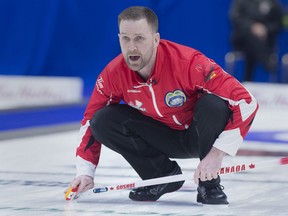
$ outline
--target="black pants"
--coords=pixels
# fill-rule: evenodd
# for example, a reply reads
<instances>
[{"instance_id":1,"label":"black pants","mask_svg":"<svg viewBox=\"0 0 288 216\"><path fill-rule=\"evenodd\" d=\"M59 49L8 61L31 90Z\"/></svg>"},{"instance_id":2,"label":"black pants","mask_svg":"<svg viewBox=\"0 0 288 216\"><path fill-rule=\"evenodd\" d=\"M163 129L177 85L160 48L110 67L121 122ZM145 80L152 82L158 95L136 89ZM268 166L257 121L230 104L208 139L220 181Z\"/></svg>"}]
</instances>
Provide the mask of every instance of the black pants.
<instances>
[{"instance_id":1,"label":"black pants","mask_svg":"<svg viewBox=\"0 0 288 216\"><path fill-rule=\"evenodd\" d=\"M223 130L231 114L231 112L225 101L213 95L205 94L199 100L195 107L195 112L191 126L186 130L178 130L172 129L164 124L142 114L137 110L127 105L113 105L105 107L97 111L90 123L94 138L109 148L123 156L130 164L143 180L163 176L167 173L171 172L173 168L173 163L169 158L198 158L203 159L213 146L215 140Z\"/></svg>"}]
</instances>

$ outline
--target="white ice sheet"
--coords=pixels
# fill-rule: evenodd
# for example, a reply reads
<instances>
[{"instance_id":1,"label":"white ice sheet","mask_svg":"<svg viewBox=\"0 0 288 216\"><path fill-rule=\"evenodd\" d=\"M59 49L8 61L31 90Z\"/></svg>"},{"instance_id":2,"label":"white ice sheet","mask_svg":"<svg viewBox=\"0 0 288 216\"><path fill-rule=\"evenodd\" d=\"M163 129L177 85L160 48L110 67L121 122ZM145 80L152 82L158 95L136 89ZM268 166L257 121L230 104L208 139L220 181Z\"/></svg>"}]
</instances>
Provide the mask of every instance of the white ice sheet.
<instances>
[{"instance_id":1,"label":"white ice sheet","mask_svg":"<svg viewBox=\"0 0 288 216\"><path fill-rule=\"evenodd\" d=\"M228 174L222 176L222 182L230 202L229 206L204 206L196 203L196 187L192 181L186 181L184 185L179 191L165 195L156 202L133 202L128 198L129 190L116 192L97 194L89 198L85 198L70 202L64 200L64 191L75 173L74 158L78 131L71 131L38 136L5 140L0 141L0 215L19 215L23 216L42 215L56 216L61 215L70 216L107 215L111 216L118 215L161 215L165 216L206 215L237 215L262 216L271 215L284 216L288 215L288 165L272 167L249 172ZM139 180L137 175L123 158L115 153L103 147L103 150L95 178L96 186L103 186L121 183L128 183ZM279 115L280 124L272 123L268 117L261 113L252 129L273 129L278 128L288 130L287 121ZM254 162L270 160L276 157L237 156L233 158L225 157L224 165L243 162ZM272 150L277 147L277 151L288 152L287 144L272 144L250 143L246 141L242 148L249 145L256 149ZM183 173L192 173L199 161L195 159L177 160L182 168ZM281 122L286 121L286 125Z\"/></svg>"}]
</instances>

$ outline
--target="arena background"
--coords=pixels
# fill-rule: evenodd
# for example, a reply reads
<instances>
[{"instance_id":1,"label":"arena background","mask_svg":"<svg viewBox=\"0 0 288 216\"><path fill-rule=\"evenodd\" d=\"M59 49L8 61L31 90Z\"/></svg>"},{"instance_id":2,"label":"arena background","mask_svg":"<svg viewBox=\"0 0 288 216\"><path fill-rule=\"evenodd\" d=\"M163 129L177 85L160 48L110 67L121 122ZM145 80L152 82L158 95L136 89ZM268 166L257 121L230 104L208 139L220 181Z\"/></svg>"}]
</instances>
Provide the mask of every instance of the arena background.
<instances>
[{"instance_id":1,"label":"arena background","mask_svg":"<svg viewBox=\"0 0 288 216\"><path fill-rule=\"evenodd\" d=\"M159 30L162 38L167 39L193 47L202 52L224 67L224 55L231 50L229 39L231 28L228 16L228 12L231 0L209 0L204 2L200 0L127 0L118 1L112 0L99 1L89 0L0 0L0 7L0 74L7 75L67 76L75 76L83 78L85 86L84 94L89 95L98 74L109 61L119 53L117 16L124 8L134 5L143 5L151 7L158 14L160 25ZM288 40L287 32L283 31L279 36L279 55L288 52ZM268 81L268 74L259 69L254 80L262 82ZM241 80L241 71L235 75ZM288 0L282 0L285 4Z\"/></svg>"},{"instance_id":2,"label":"arena background","mask_svg":"<svg viewBox=\"0 0 288 216\"><path fill-rule=\"evenodd\" d=\"M12 129L18 129L41 125L52 125L56 123L79 122L98 75L108 62L120 53L118 38L117 16L124 9L133 5L143 5L152 8L158 15L160 24L159 29L162 38L172 40L179 43L193 47L213 59L225 69L224 55L231 51L230 38L231 28L228 13L231 0L211 0L207 1L197 0L124 0L120 1L110 0L101 1L87 0L0 0L0 100L0 132ZM279 36L278 44L280 57L288 52L288 31L283 30ZM262 83L269 82L269 74L258 67L255 76L255 81ZM233 75L241 82L243 78L243 62L239 61L236 65ZM279 83L283 82L283 71L279 69L275 82ZM281 0L283 7L288 5L286 0Z\"/></svg>"}]
</instances>

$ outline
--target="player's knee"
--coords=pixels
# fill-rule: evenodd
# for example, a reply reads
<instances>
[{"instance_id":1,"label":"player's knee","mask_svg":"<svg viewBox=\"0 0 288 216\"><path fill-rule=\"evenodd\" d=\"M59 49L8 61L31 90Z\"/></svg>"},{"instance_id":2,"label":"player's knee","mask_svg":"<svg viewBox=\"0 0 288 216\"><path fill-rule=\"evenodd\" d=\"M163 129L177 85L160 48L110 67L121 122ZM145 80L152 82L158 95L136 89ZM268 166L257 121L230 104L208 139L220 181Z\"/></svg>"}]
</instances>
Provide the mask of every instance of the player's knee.
<instances>
[{"instance_id":1,"label":"player's knee","mask_svg":"<svg viewBox=\"0 0 288 216\"><path fill-rule=\"evenodd\" d=\"M211 118L215 119L215 121L221 120L223 119L224 121L228 119L232 113L228 105L228 102L217 96L210 94L204 94L199 100L197 103L196 108L196 112L202 112L206 117L207 118L211 117Z\"/></svg>"},{"instance_id":2,"label":"player's knee","mask_svg":"<svg viewBox=\"0 0 288 216\"><path fill-rule=\"evenodd\" d=\"M108 107L104 107L96 112L93 116L93 117L90 121L90 127L92 131L95 138L99 137L99 138L108 131L109 131L109 127L111 124L112 119L111 118L111 113L109 108Z\"/></svg>"}]
</instances>

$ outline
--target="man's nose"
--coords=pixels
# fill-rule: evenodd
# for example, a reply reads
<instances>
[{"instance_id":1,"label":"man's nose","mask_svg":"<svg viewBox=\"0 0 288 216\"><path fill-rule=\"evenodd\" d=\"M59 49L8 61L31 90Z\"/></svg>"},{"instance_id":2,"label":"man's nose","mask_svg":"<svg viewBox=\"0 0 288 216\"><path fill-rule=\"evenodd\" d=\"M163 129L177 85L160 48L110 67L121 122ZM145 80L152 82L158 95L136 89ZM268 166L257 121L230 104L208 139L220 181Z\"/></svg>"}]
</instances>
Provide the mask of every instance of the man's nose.
<instances>
[{"instance_id":1,"label":"man's nose","mask_svg":"<svg viewBox=\"0 0 288 216\"><path fill-rule=\"evenodd\" d=\"M137 48L132 40L131 40L128 45L128 47L129 51L133 51L137 49Z\"/></svg>"}]
</instances>

